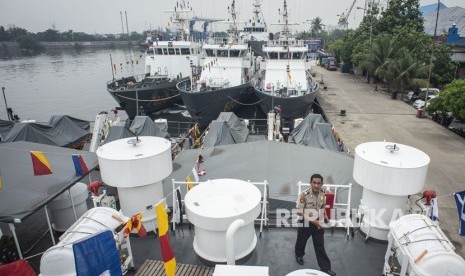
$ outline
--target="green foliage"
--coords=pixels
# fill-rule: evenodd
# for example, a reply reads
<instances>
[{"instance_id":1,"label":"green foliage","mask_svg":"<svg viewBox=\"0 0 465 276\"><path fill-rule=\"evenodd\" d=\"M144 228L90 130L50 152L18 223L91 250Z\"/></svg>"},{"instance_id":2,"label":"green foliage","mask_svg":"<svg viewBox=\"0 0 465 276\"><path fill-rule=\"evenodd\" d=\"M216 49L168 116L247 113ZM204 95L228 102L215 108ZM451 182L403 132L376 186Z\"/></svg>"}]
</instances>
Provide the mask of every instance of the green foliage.
<instances>
[{"instance_id":1,"label":"green foliage","mask_svg":"<svg viewBox=\"0 0 465 276\"><path fill-rule=\"evenodd\" d=\"M388 7L383 13L382 11L382 16L379 22L378 26L380 33L391 34L396 34L399 27L404 27L414 32L419 33L423 32L423 19L420 11L419 10L419 0L389 0Z\"/></svg>"},{"instance_id":2,"label":"green foliage","mask_svg":"<svg viewBox=\"0 0 465 276\"><path fill-rule=\"evenodd\" d=\"M435 50L433 58L434 66L432 71L431 80L431 84L435 87L440 87L444 85L453 81L455 77L456 66L451 60L451 56L452 52L450 47L446 45L440 44Z\"/></svg>"},{"instance_id":3,"label":"green foliage","mask_svg":"<svg viewBox=\"0 0 465 276\"><path fill-rule=\"evenodd\" d=\"M445 86L444 90L439 94L439 96L430 101L430 103L427 107L428 113L432 114L435 112L440 112L444 113L451 112L453 117L454 117L461 121L465 121L465 80L455 80L449 84Z\"/></svg>"},{"instance_id":4,"label":"green foliage","mask_svg":"<svg viewBox=\"0 0 465 276\"><path fill-rule=\"evenodd\" d=\"M17 38L17 43L18 41L19 46L22 50L26 50L27 52L32 54L36 54L43 50L43 46L39 43L35 35L30 34L28 35L23 35Z\"/></svg>"},{"instance_id":5,"label":"green foliage","mask_svg":"<svg viewBox=\"0 0 465 276\"><path fill-rule=\"evenodd\" d=\"M323 26L324 26L320 17L317 17L311 20L311 26L310 31L313 37L314 36L318 34L323 30Z\"/></svg>"}]
</instances>

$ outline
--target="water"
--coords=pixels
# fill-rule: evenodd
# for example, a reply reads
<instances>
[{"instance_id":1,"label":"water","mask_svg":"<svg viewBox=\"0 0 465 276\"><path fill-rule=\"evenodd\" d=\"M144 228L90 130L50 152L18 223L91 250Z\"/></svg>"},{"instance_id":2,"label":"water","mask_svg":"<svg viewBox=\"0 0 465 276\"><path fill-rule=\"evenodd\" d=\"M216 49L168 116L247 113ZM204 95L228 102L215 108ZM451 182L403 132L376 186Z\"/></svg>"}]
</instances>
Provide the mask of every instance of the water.
<instances>
[{"instance_id":1,"label":"water","mask_svg":"<svg viewBox=\"0 0 465 276\"><path fill-rule=\"evenodd\" d=\"M144 62L145 56L140 57L143 53L118 50L84 50L80 52L71 51L52 55L48 54L7 60L0 60L0 86L4 87L8 105L22 120L29 119L45 122L53 115L66 114L78 118L91 121L95 120L95 116L102 111L108 111L118 105L106 90L106 82L112 79L112 74L110 58L110 53L114 63L118 64L118 71L116 77L127 76L144 73ZM0 100L0 119L6 119L7 115L4 101ZM142 62L125 64L131 60L141 59ZM121 117L126 118L126 113L122 112ZM123 63L123 70L121 70L119 63Z\"/></svg>"}]
</instances>

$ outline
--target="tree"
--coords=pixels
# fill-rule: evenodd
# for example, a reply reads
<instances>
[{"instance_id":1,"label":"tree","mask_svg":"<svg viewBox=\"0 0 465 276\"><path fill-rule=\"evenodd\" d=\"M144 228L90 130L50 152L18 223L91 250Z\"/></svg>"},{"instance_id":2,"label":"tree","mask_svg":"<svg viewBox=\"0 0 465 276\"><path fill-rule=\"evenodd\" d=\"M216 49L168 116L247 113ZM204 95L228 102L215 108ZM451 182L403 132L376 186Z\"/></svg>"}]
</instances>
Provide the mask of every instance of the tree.
<instances>
[{"instance_id":1,"label":"tree","mask_svg":"<svg viewBox=\"0 0 465 276\"><path fill-rule=\"evenodd\" d=\"M396 58L391 60L389 66L393 76L393 82L396 86L397 91L401 91L408 87L419 87L426 86L427 84L428 67L414 57L411 52L406 49L407 48L402 48Z\"/></svg>"},{"instance_id":2,"label":"tree","mask_svg":"<svg viewBox=\"0 0 465 276\"><path fill-rule=\"evenodd\" d=\"M323 29L322 19L319 17L317 17L311 20L311 27L310 31L312 35L313 36L314 36L320 33Z\"/></svg>"},{"instance_id":3,"label":"tree","mask_svg":"<svg viewBox=\"0 0 465 276\"><path fill-rule=\"evenodd\" d=\"M431 80L431 84L436 87L440 87L444 85L453 81L455 77L456 64L453 63L451 59L452 52L450 47L443 44L439 44L436 48L434 54L434 58L433 62L434 66L432 71Z\"/></svg>"},{"instance_id":4,"label":"tree","mask_svg":"<svg viewBox=\"0 0 465 276\"><path fill-rule=\"evenodd\" d=\"M431 100L429 105L427 105L427 109L428 113L432 114L436 112L446 113L451 112L453 117L454 117L460 121L465 122L465 80L455 80L449 84L445 86L444 90L435 98Z\"/></svg>"},{"instance_id":5,"label":"tree","mask_svg":"<svg viewBox=\"0 0 465 276\"><path fill-rule=\"evenodd\" d=\"M383 35L376 38L372 43L373 43L371 51L367 54L363 62L362 67L368 70L369 73L374 76L384 80L386 83L389 93L390 91L390 86L391 82L395 79L395 73L393 72L391 64L395 54L395 48L394 46L396 42L394 38L390 35Z\"/></svg>"},{"instance_id":6,"label":"tree","mask_svg":"<svg viewBox=\"0 0 465 276\"><path fill-rule=\"evenodd\" d=\"M423 28L423 18L421 13L419 10L419 0L390 0L387 9L383 12L380 20L378 26L380 33L390 34L394 34L398 33L398 28L406 28L415 32L416 33L422 33L424 29Z\"/></svg>"}]
</instances>

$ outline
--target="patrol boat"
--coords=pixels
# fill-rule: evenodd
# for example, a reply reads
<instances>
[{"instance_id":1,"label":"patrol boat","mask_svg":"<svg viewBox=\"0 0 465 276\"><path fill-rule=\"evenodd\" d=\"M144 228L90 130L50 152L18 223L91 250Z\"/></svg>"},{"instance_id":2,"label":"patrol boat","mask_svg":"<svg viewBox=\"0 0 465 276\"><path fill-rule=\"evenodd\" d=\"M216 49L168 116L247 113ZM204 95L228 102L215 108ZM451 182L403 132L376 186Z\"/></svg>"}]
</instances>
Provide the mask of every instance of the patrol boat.
<instances>
[{"instance_id":1,"label":"patrol boat","mask_svg":"<svg viewBox=\"0 0 465 276\"><path fill-rule=\"evenodd\" d=\"M111 95L126 112L129 118L132 119L138 115L148 115L177 103L181 103L181 98L176 88L176 84L181 81L189 78L191 65L197 65L199 62L200 44L190 41L189 26L189 21L192 16L192 9L184 0L172 10L167 12L171 13L171 21L177 28L176 39L172 41L155 41L146 54L145 63L145 74L133 76L127 78L115 79L107 83L107 90Z\"/></svg>"},{"instance_id":2,"label":"patrol boat","mask_svg":"<svg viewBox=\"0 0 465 276\"><path fill-rule=\"evenodd\" d=\"M191 77L178 83L177 88L181 95L184 105L194 120L200 124L200 126L205 127L223 111L233 111L237 109L241 103L248 101L253 97L253 90L251 82L252 74L252 55L248 47L244 42L239 40L236 18L235 1L233 1L231 6L228 10L232 18L232 22L229 32L229 38L224 38L220 37L212 38L202 48L204 58L202 66L192 68L192 73Z\"/></svg>"},{"instance_id":3,"label":"patrol boat","mask_svg":"<svg viewBox=\"0 0 465 276\"><path fill-rule=\"evenodd\" d=\"M284 23L278 24L283 26L279 39L270 41L262 47L265 57L262 61L259 56L260 64L254 79L255 92L260 101L261 108L266 114L277 106L280 111L283 118L288 120L303 117L308 113L316 96L319 87L317 82L313 80L310 72L311 66L307 56L308 49L304 42L291 37L288 18L287 4L285 0L282 14Z\"/></svg>"}]
</instances>

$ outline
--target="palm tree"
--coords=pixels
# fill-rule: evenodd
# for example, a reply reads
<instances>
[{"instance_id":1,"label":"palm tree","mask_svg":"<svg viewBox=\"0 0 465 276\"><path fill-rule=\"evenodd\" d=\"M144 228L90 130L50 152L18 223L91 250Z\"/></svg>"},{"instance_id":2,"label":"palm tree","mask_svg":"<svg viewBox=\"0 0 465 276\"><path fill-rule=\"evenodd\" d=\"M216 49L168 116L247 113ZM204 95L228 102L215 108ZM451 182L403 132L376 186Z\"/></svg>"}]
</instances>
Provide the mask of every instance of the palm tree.
<instances>
[{"instance_id":1,"label":"palm tree","mask_svg":"<svg viewBox=\"0 0 465 276\"><path fill-rule=\"evenodd\" d=\"M390 85L394 78L394 74L391 70L390 63L391 63L395 53L394 50L395 40L392 36L388 35L383 35L374 40L372 47L370 51L366 56L364 60L360 65L367 70L369 74L377 77L385 81L389 92L390 92Z\"/></svg>"},{"instance_id":2,"label":"palm tree","mask_svg":"<svg viewBox=\"0 0 465 276\"><path fill-rule=\"evenodd\" d=\"M323 29L324 24L322 24L322 18L318 17L317 17L311 20L311 27L310 31L312 35L315 35L321 32Z\"/></svg>"},{"instance_id":3,"label":"palm tree","mask_svg":"<svg viewBox=\"0 0 465 276\"><path fill-rule=\"evenodd\" d=\"M426 86L427 82L428 71L428 67L418 60L415 59L410 51L406 48L402 48L399 52L397 58L393 60L390 64L390 69L394 77L393 81L396 86L397 91L400 91L407 87L419 87Z\"/></svg>"}]
</instances>

